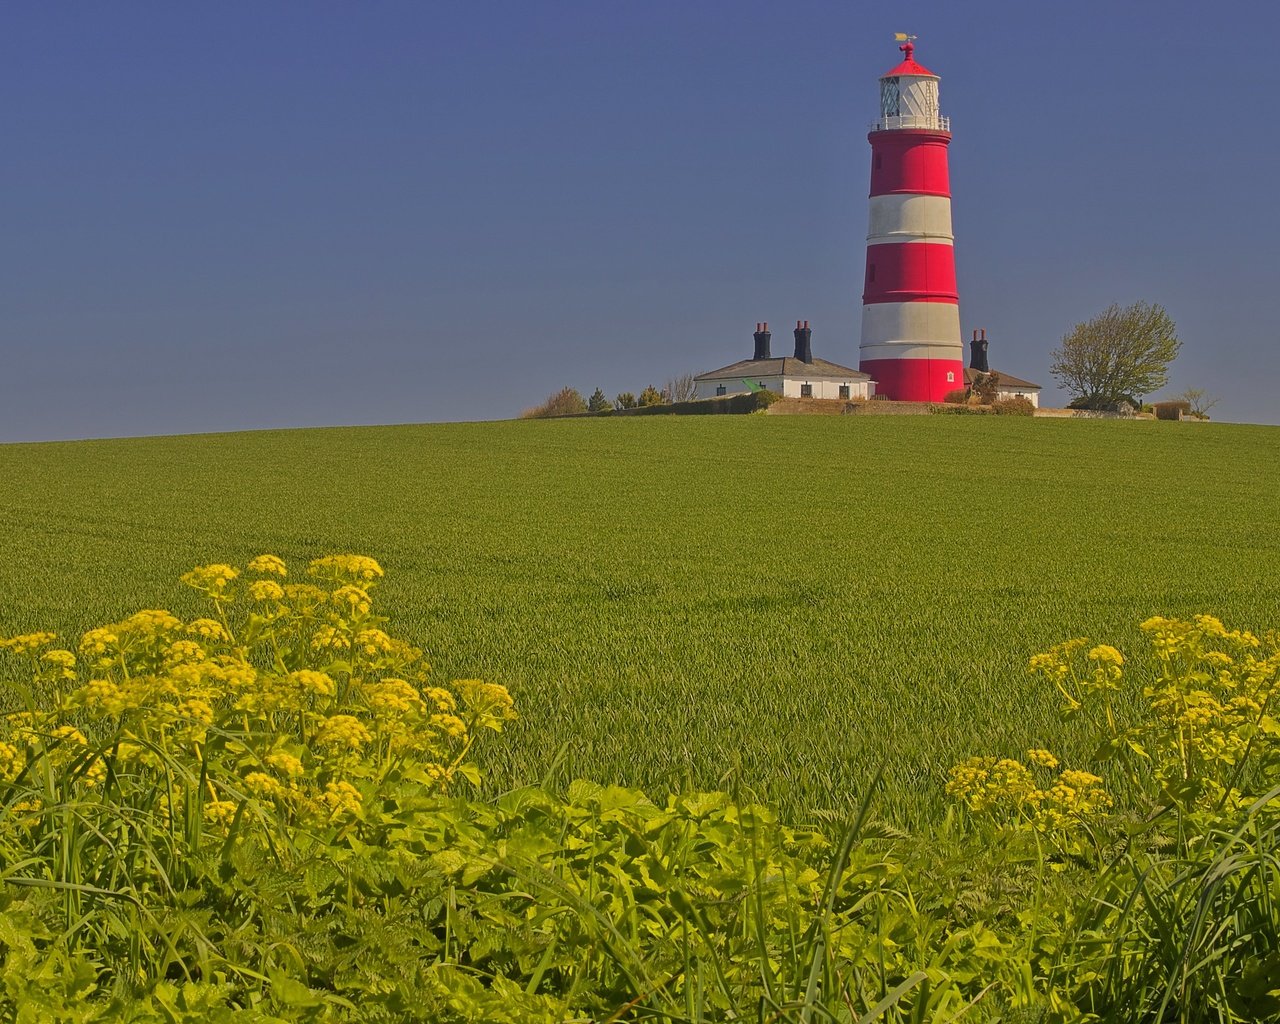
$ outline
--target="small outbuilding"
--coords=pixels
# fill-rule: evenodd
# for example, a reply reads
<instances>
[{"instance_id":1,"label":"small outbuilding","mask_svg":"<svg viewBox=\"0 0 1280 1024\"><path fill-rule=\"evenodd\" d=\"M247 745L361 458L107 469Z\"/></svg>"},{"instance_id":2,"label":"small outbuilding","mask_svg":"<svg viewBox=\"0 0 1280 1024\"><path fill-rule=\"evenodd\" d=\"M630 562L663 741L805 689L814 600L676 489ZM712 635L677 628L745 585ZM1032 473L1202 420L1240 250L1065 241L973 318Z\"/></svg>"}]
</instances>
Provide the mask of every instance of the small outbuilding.
<instances>
[{"instance_id":1,"label":"small outbuilding","mask_svg":"<svg viewBox=\"0 0 1280 1024\"><path fill-rule=\"evenodd\" d=\"M841 399L869 399L874 393L875 382L869 375L858 370L813 357L811 345L812 332L808 321L796 321L794 356L773 358L770 353L771 334L767 323L757 323L754 335L755 348L753 357L695 376L696 399L705 399L765 389L785 397Z\"/></svg>"},{"instance_id":2,"label":"small outbuilding","mask_svg":"<svg viewBox=\"0 0 1280 1024\"><path fill-rule=\"evenodd\" d=\"M972 387L983 374L995 374L997 380L995 397L999 400L1020 397L1028 399L1034 407L1039 408L1041 386L1014 376L1003 371L990 369L987 355L988 345L984 328L980 332L975 329L971 343L971 357L969 366L964 369L964 379L966 387Z\"/></svg>"}]
</instances>

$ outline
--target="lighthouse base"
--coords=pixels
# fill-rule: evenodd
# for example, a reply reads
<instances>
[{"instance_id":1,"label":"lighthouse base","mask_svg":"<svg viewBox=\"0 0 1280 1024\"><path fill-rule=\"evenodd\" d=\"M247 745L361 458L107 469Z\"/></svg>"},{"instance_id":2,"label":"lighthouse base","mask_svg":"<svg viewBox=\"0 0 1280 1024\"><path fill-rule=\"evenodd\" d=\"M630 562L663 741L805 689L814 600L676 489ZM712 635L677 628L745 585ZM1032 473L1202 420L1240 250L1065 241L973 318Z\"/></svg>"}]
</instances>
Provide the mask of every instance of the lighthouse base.
<instances>
[{"instance_id":1,"label":"lighthouse base","mask_svg":"<svg viewBox=\"0 0 1280 1024\"><path fill-rule=\"evenodd\" d=\"M948 392L964 388L963 360L957 359L914 358L861 360L859 367L861 371L870 375L876 383L875 393L897 401L942 402Z\"/></svg>"}]
</instances>

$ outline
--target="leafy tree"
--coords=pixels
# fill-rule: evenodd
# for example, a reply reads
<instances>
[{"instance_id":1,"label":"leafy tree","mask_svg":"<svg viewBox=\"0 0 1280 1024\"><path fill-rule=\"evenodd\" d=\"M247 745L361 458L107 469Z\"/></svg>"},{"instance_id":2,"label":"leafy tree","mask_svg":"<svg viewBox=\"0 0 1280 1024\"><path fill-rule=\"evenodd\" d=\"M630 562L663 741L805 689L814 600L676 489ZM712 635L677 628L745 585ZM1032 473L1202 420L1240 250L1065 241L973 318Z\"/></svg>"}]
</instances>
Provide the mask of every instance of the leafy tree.
<instances>
[{"instance_id":1,"label":"leafy tree","mask_svg":"<svg viewBox=\"0 0 1280 1024\"><path fill-rule=\"evenodd\" d=\"M637 403L634 395L629 392L622 392L616 398L614 404L618 410L635 408Z\"/></svg>"},{"instance_id":2,"label":"leafy tree","mask_svg":"<svg viewBox=\"0 0 1280 1024\"><path fill-rule=\"evenodd\" d=\"M664 388L672 403L693 401L696 396L696 382L692 373L685 373L668 380Z\"/></svg>"},{"instance_id":3,"label":"leafy tree","mask_svg":"<svg viewBox=\"0 0 1280 1024\"><path fill-rule=\"evenodd\" d=\"M638 405L642 407L661 405L665 402L663 395L653 386L649 384L641 393L638 398Z\"/></svg>"},{"instance_id":4,"label":"leafy tree","mask_svg":"<svg viewBox=\"0 0 1280 1024\"><path fill-rule=\"evenodd\" d=\"M587 403L575 388L565 387L552 395L540 405L522 412L520 418L545 418L581 414L588 411Z\"/></svg>"},{"instance_id":5,"label":"leafy tree","mask_svg":"<svg viewBox=\"0 0 1280 1024\"><path fill-rule=\"evenodd\" d=\"M1051 373L1060 386L1074 395L1073 407L1102 410L1117 408L1123 404L1140 405L1140 396L1151 393L1168 383L1168 367L1181 348L1174 322L1161 306L1140 301L1123 308L1115 304L1093 319L1079 324L1063 338L1052 354Z\"/></svg>"},{"instance_id":6,"label":"leafy tree","mask_svg":"<svg viewBox=\"0 0 1280 1024\"><path fill-rule=\"evenodd\" d=\"M1216 397L1210 397L1205 389L1199 388L1189 388L1180 394L1177 398L1187 403L1191 415L1197 418L1208 419L1208 411L1221 400Z\"/></svg>"},{"instance_id":7,"label":"leafy tree","mask_svg":"<svg viewBox=\"0 0 1280 1024\"><path fill-rule=\"evenodd\" d=\"M613 406L600 388L596 388L587 403L587 410L592 413L597 413L609 409Z\"/></svg>"}]
</instances>

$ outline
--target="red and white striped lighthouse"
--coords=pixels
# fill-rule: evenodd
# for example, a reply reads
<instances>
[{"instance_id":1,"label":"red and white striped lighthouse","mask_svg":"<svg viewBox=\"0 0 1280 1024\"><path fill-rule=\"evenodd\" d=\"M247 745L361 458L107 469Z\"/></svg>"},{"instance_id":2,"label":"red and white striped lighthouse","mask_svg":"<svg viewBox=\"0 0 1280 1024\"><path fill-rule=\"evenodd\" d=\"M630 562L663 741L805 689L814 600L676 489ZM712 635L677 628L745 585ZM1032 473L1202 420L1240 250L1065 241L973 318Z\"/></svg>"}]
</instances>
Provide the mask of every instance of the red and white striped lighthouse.
<instances>
[{"instance_id":1,"label":"red and white striped lighthouse","mask_svg":"<svg viewBox=\"0 0 1280 1024\"><path fill-rule=\"evenodd\" d=\"M950 121L939 113L937 76L915 61L910 38L900 48L904 61L881 77L880 116L867 136L872 148L870 207L859 368L876 380L876 392L900 401L940 401L950 391L963 387L963 354L954 259L947 148L951 140Z\"/></svg>"}]
</instances>

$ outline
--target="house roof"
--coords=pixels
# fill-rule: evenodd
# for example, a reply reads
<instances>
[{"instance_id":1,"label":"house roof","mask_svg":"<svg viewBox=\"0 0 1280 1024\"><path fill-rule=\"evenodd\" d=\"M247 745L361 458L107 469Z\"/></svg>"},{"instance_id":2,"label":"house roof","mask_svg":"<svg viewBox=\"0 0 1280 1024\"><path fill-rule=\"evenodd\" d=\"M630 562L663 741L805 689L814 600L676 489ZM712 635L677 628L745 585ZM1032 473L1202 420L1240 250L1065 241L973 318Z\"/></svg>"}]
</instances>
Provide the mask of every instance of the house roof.
<instances>
[{"instance_id":1,"label":"house roof","mask_svg":"<svg viewBox=\"0 0 1280 1024\"><path fill-rule=\"evenodd\" d=\"M800 379L817 379L838 378L842 380L872 380L869 374L818 358L809 363L793 357L781 357L762 360L743 360L718 369L696 375L695 380L739 379L751 377L779 376Z\"/></svg>"},{"instance_id":2,"label":"house roof","mask_svg":"<svg viewBox=\"0 0 1280 1024\"><path fill-rule=\"evenodd\" d=\"M1040 385L1018 378L999 370L992 370L999 378L998 385L1002 387L1007 386L1015 388L1041 389ZM970 367L964 367L964 379L966 384L972 384L980 372Z\"/></svg>"}]
</instances>

